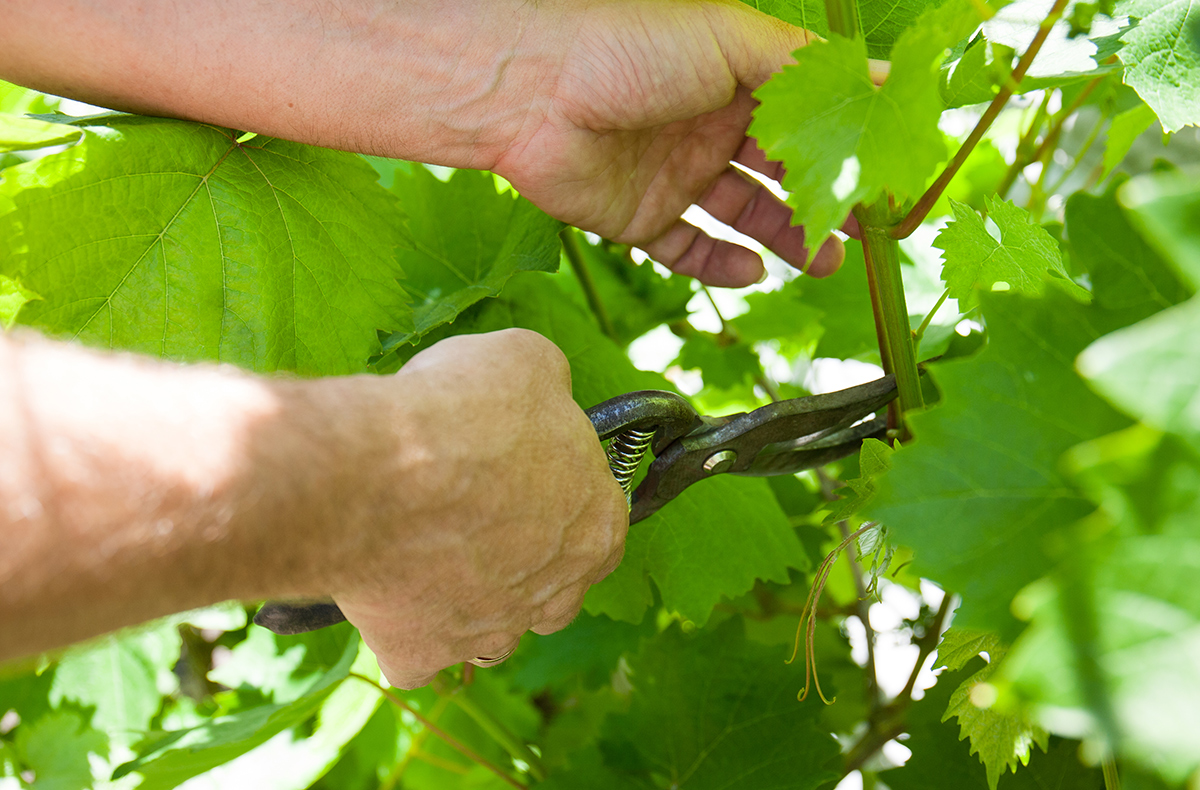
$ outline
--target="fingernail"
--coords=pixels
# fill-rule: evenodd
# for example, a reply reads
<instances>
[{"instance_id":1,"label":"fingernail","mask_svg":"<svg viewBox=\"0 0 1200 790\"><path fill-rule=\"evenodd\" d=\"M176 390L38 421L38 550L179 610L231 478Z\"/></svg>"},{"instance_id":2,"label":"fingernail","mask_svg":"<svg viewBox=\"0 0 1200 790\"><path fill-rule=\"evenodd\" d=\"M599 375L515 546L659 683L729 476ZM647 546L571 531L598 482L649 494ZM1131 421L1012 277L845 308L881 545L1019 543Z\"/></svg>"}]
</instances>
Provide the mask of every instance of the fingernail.
<instances>
[{"instance_id":1,"label":"fingernail","mask_svg":"<svg viewBox=\"0 0 1200 790\"><path fill-rule=\"evenodd\" d=\"M756 282L756 284L762 284L768 279L769 273L764 266L763 273Z\"/></svg>"}]
</instances>

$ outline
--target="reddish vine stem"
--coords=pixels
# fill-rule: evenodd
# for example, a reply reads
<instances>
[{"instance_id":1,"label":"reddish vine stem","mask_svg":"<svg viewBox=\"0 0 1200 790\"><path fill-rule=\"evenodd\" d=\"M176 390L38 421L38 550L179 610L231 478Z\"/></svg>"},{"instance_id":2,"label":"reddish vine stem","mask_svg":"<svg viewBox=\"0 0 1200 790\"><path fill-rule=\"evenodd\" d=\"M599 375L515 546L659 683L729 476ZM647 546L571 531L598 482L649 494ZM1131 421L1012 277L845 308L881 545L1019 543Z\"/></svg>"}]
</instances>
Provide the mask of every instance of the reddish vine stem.
<instances>
[{"instance_id":1,"label":"reddish vine stem","mask_svg":"<svg viewBox=\"0 0 1200 790\"><path fill-rule=\"evenodd\" d=\"M1069 1L1057 0L1040 28L1009 79L994 98L966 140L952 160L899 224L892 228L891 236L896 239L907 238L924 220L950 182L988 130L1019 85Z\"/></svg>"},{"instance_id":2,"label":"reddish vine stem","mask_svg":"<svg viewBox=\"0 0 1200 790\"><path fill-rule=\"evenodd\" d=\"M487 769L507 784L520 790L527 790L527 786L514 779L497 766L475 752L439 727L395 694L364 675L352 672L349 676L372 686L391 702L414 717L423 727L467 758Z\"/></svg>"}]
</instances>

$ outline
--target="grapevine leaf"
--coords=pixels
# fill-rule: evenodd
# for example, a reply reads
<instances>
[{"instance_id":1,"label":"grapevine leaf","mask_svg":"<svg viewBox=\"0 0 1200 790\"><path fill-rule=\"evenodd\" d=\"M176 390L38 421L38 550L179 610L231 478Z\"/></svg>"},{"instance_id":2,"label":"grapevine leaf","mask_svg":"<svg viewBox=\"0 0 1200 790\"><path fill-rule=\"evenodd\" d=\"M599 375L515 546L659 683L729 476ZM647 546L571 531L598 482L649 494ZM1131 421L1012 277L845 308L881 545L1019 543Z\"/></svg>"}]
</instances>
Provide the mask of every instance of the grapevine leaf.
<instances>
[{"instance_id":1,"label":"grapevine leaf","mask_svg":"<svg viewBox=\"0 0 1200 790\"><path fill-rule=\"evenodd\" d=\"M0 217L0 269L44 297L23 307L20 320L55 334L66 334L99 346L129 349L175 359L218 359L260 371L287 369L309 374L360 372L378 347L377 330L403 328L409 315L394 258L402 217L365 163L352 155L261 137L239 144L228 130L175 120L109 115L97 120L80 120L85 139L65 151L7 170L0 194L16 207Z\"/></svg>"},{"instance_id":2,"label":"grapevine leaf","mask_svg":"<svg viewBox=\"0 0 1200 790\"><path fill-rule=\"evenodd\" d=\"M176 682L172 670L180 656L180 639L174 627L164 624L156 627L107 635L67 650L57 666L50 692L50 702L57 707L66 702L95 710L91 725L108 734L115 744L127 745L142 736L162 704L160 684L169 690Z\"/></svg>"},{"instance_id":3,"label":"grapevine leaf","mask_svg":"<svg viewBox=\"0 0 1200 790\"><path fill-rule=\"evenodd\" d=\"M929 174L946 155L945 141L937 126L942 110L937 69L946 49L972 30L979 18L968 0L953 0L940 8L926 13L899 38L891 54L892 69L882 88L876 88L869 77L864 42L835 36L795 52L796 64L787 66L755 93L760 102L750 131L770 158L784 163L788 169L782 184L795 211L794 220L807 226L810 256L858 202L871 202L888 189L899 203L922 193ZM806 108L797 116L796 107Z\"/></svg>"},{"instance_id":4,"label":"grapevine leaf","mask_svg":"<svg viewBox=\"0 0 1200 790\"><path fill-rule=\"evenodd\" d=\"M1042 295L1047 281L1053 280L1076 298L1087 301L1091 294L1071 281L1064 267L1058 244L1027 212L1008 201L988 199L988 217L999 231L999 241L990 234L984 220L968 206L952 201L955 218L937 237L935 246L943 250L945 262L942 277L951 296L965 306L976 304L978 290L993 290L998 283L1005 283L1008 290L1025 295Z\"/></svg>"},{"instance_id":5,"label":"grapevine leaf","mask_svg":"<svg viewBox=\"0 0 1200 790\"><path fill-rule=\"evenodd\" d=\"M36 787L54 790L85 790L94 786L93 775L89 761L89 754L107 756L109 747L106 735L92 727L83 713L75 709L64 709L51 712L30 725L21 727L17 732L14 744L16 755L26 769L33 771L36 777Z\"/></svg>"},{"instance_id":6,"label":"grapevine leaf","mask_svg":"<svg viewBox=\"0 0 1200 790\"><path fill-rule=\"evenodd\" d=\"M1183 285L1174 271L1139 235L1117 203L1115 189L1104 195L1094 196L1081 192L1069 197L1065 213L1066 227L1072 258L1091 274L1093 292L1098 305L1108 309L1122 311L1130 324L1188 298L1190 290Z\"/></svg>"},{"instance_id":7,"label":"grapevine leaf","mask_svg":"<svg viewBox=\"0 0 1200 790\"><path fill-rule=\"evenodd\" d=\"M18 115L0 114L0 152L21 151L74 143L82 137L82 131L73 127Z\"/></svg>"},{"instance_id":8,"label":"grapevine leaf","mask_svg":"<svg viewBox=\"0 0 1200 790\"><path fill-rule=\"evenodd\" d=\"M1090 390L1072 368L1075 355L1100 335L1106 315L1052 291L1041 301L1001 294L984 294L982 300L991 340L978 358L950 361L937 367L935 377L943 395L942 405L910 418L917 441L892 457L893 469L879 479L877 497L866 507L866 515L889 526L897 542L915 549L914 571L942 583L963 595L964 605L955 618L958 625L1012 633L1015 627L1008 605L1020 587L1044 574L1051 564L1041 549L1040 537L1047 529L1075 521L1093 507L1064 480L1057 467L1061 453L1075 444L1121 427L1125 421Z\"/></svg>"},{"instance_id":9,"label":"grapevine leaf","mask_svg":"<svg viewBox=\"0 0 1200 790\"><path fill-rule=\"evenodd\" d=\"M904 743L913 753L904 766L884 772L881 777L892 790L980 790L989 786L986 769L970 752L969 744L961 740L954 724L943 721L942 716L951 696L978 662L974 662L967 670L940 674L937 684L912 708L907 717L909 738ZM1078 756L1079 746L1077 742L1052 738L1046 753L1033 753L1028 765L1004 780L1005 790L1093 790L1104 785L1098 770L1083 767Z\"/></svg>"},{"instance_id":10,"label":"grapevine leaf","mask_svg":"<svg viewBox=\"0 0 1200 790\"><path fill-rule=\"evenodd\" d=\"M721 596L735 597L749 590L756 579L788 581L788 567L807 568L807 556L765 482L757 479L720 476L690 488L655 515L630 528L623 562L616 571L589 591L585 606L592 615L604 614L619 620L639 622L652 599L648 579L654 579L666 606L702 626ZM659 375L635 369L619 347L601 333L589 316L567 299L553 276L530 274L512 279L499 299L485 301L463 315L452 328L457 333L485 332L516 326L537 331L559 345L570 362L575 400L586 409L618 394L644 389L671 390L670 384Z\"/></svg>"},{"instance_id":11,"label":"grapevine leaf","mask_svg":"<svg viewBox=\"0 0 1200 790\"><path fill-rule=\"evenodd\" d=\"M639 626L613 620L603 615L593 616L583 612L565 630L545 636L528 633L522 639L520 650L513 660L515 670L512 680L513 686L533 692L578 676L590 686L602 685L608 682L622 654L636 651L640 638L654 636L653 624L647 619Z\"/></svg>"},{"instance_id":12,"label":"grapevine leaf","mask_svg":"<svg viewBox=\"0 0 1200 790\"><path fill-rule=\"evenodd\" d=\"M314 781L327 772L374 714L384 699L377 690L362 682L349 682L338 685L319 707L309 727L284 732L228 762L209 770L188 782L189 787L217 790L232 787L254 787L258 790L297 790L310 787ZM366 651L362 651L352 667L353 671L378 679L378 673L372 656ZM153 787L148 781L138 788Z\"/></svg>"},{"instance_id":13,"label":"grapevine leaf","mask_svg":"<svg viewBox=\"0 0 1200 790\"><path fill-rule=\"evenodd\" d=\"M917 20L921 13L930 7L937 5L937 0L858 0L859 26L866 41L869 55L873 58L886 59L898 37ZM742 0L759 10L825 37L829 34L824 0Z\"/></svg>"},{"instance_id":14,"label":"grapevine leaf","mask_svg":"<svg viewBox=\"0 0 1200 790\"><path fill-rule=\"evenodd\" d=\"M1184 126L1200 124L1200 99L1194 87L1200 83L1200 49L1193 37L1186 32L1188 21L1200 8L1195 0L1126 0L1118 5L1117 12L1140 19L1139 23L1124 33L1122 39L1125 45L1118 54L1125 69L1124 79L1154 111L1166 132L1175 132Z\"/></svg>"},{"instance_id":15,"label":"grapevine leaf","mask_svg":"<svg viewBox=\"0 0 1200 790\"><path fill-rule=\"evenodd\" d=\"M1024 90L1061 85L1078 79L1091 78L1113 71L1117 67L1106 63L1120 48L1119 36L1121 28L1117 20L1099 15L1094 20L1089 35L1072 37L1070 22L1064 17L1055 23L1021 84ZM1027 50L1054 4L1054 0L1017 0L1001 9L983 25L983 35L994 44L1001 44L1023 54Z\"/></svg>"},{"instance_id":16,"label":"grapevine leaf","mask_svg":"<svg viewBox=\"0 0 1200 790\"><path fill-rule=\"evenodd\" d=\"M660 324L686 320L688 314L687 305L694 295L689 280L681 276L662 277L649 260L636 265L629 256L629 247L602 240L594 245L587 242L581 232L569 231L576 234L588 273L592 280L598 297L605 310L619 343L627 344ZM591 312L583 290L573 272L560 281L579 306Z\"/></svg>"},{"instance_id":17,"label":"grapevine leaf","mask_svg":"<svg viewBox=\"0 0 1200 790\"><path fill-rule=\"evenodd\" d=\"M890 469L891 465L892 448L880 440L868 438L864 440L859 455L860 477L851 479L845 481L845 488L839 490L842 498L835 504L826 522L840 521L848 518L863 508L874 496L876 489L876 478Z\"/></svg>"},{"instance_id":18,"label":"grapevine leaf","mask_svg":"<svg viewBox=\"0 0 1200 790\"><path fill-rule=\"evenodd\" d=\"M690 639L674 627L644 645L643 650L630 661L633 690L629 713L609 717L608 730L614 743L635 751L643 764L681 790L703 790L741 786L798 790L817 787L838 777L826 765L839 754L837 744L818 723L821 707L814 699L801 706L794 697L797 680L794 669L782 663L779 651L745 640L740 620L732 619L712 631Z\"/></svg>"},{"instance_id":19,"label":"grapevine leaf","mask_svg":"<svg viewBox=\"0 0 1200 790\"><path fill-rule=\"evenodd\" d=\"M994 659L997 652L1005 650L999 637L994 632L960 628L956 626L945 632L937 648L937 657L933 668L944 667L953 672L959 671L969 662L982 653L988 653L989 660Z\"/></svg>"},{"instance_id":20,"label":"grapevine leaf","mask_svg":"<svg viewBox=\"0 0 1200 790\"><path fill-rule=\"evenodd\" d=\"M1119 114L1114 118L1108 130L1106 146L1103 157L1103 168L1099 180L1106 178L1122 162L1134 143L1157 119L1152 109L1147 104L1139 104L1135 107Z\"/></svg>"},{"instance_id":21,"label":"grapevine leaf","mask_svg":"<svg viewBox=\"0 0 1200 790\"><path fill-rule=\"evenodd\" d=\"M25 288L17 281L0 274L0 328L7 330L12 327L22 307L29 302L42 297Z\"/></svg>"},{"instance_id":22,"label":"grapevine leaf","mask_svg":"<svg viewBox=\"0 0 1200 790\"><path fill-rule=\"evenodd\" d=\"M991 700L986 701L989 707L981 707L973 696L980 684L986 683L995 672L1007 650L996 643L990 646L988 664L960 684L953 692L942 720L956 718L960 731L960 739L970 739L971 753L976 754L985 767L990 790L995 790L999 780L1007 768L1016 774L1018 766L1028 765L1033 745L1039 746L1044 753L1048 747L1048 732L1016 715L991 710Z\"/></svg>"},{"instance_id":23,"label":"grapevine leaf","mask_svg":"<svg viewBox=\"0 0 1200 790\"><path fill-rule=\"evenodd\" d=\"M1173 785L1181 785L1200 764L1200 661L1200 589L1195 582L1200 574L1200 512L1194 505L1186 518L1178 519L1180 533L1129 537L1113 544L1082 586L1077 579L1062 579L1058 585L1048 585L1040 600L1033 604L1033 624L1014 647L1002 670L1019 694L1032 702L1043 724L1054 733L1095 734L1100 719L1110 714L1117 722L1121 755L1156 772ZM1103 624L1089 640L1081 632L1075 610L1083 603L1096 622ZM1094 678L1081 675L1079 668L1086 658L1096 669ZM1095 684L1111 714L1088 702L1097 697Z\"/></svg>"},{"instance_id":24,"label":"grapevine leaf","mask_svg":"<svg viewBox=\"0 0 1200 790\"><path fill-rule=\"evenodd\" d=\"M822 279L801 277L787 284L784 290L797 289L804 303L820 311L819 319L822 331L814 356L848 359L878 354L878 340L875 328L861 244L853 243L846 246L846 259L836 275Z\"/></svg>"},{"instance_id":25,"label":"grapevine leaf","mask_svg":"<svg viewBox=\"0 0 1200 790\"><path fill-rule=\"evenodd\" d=\"M1013 55L1012 50L978 36L969 43L958 57L950 56L942 66L942 81L939 91L947 108L959 107L991 101L1011 74Z\"/></svg>"},{"instance_id":26,"label":"grapevine leaf","mask_svg":"<svg viewBox=\"0 0 1200 790\"><path fill-rule=\"evenodd\" d=\"M1086 349L1078 360L1079 370L1098 392L1125 412L1154 427L1177 434L1200 448L1200 347L1195 341L1200 335L1200 298L1194 298L1185 303L1169 308L1141 322L1101 338Z\"/></svg>"},{"instance_id":27,"label":"grapevine leaf","mask_svg":"<svg viewBox=\"0 0 1200 790\"><path fill-rule=\"evenodd\" d=\"M121 766L114 772L113 779L135 772L143 776L140 790L167 790L190 778L227 763L266 743L280 733L310 719L333 694L347 676L359 652L360 643L356 634L347 643L337 663L315 681L300 698L286 704L262 705L231 715L214 718L194 728L179 731L159 733L150 737L139 746L137 759Z\"/></svg>"},{"instance_id":28,"label":"grapevine leaf","mask_svg":"<svg viewBox=\"0 0 1200 790\"><path fill-rule=\"evenodd\" d=\"M731 389L754 381L763 375L761 364L753 349L743 343L734 343L722 347L711 334L697 332L685 341L674 364L685 370L700 369L705 385L723 389Z\"/></svg>"},{"instance_id":29,"label":"grapevine leaf","mask_svg":"<svg viewBox=\"0 0 1200 790\"><path fill-rule=\"evenodd\" d=\"M424 167L415 166L406 173L397 168L390 187L408 218L406 241L398 256L406 276L402 286L413 296L413 330L394 333L382 344L385 352L402 343L411 343L438 326L453 321L465 308L486 297L495 297L509 278L518 271L555 271L559 264L561 246L557 236L563 225L512 192L498 193L491 173L457 169L445 183Z\"/></svg>"},{"instance_id":30,"label":"grapevine leaf","mask_svg":"<svg viewBox=\"0 0 1200 790\"><path fill-rule=\"evenodd\" d=\"M1195 173L1164 173L1143 175L1129 181L1119 191L1120 202L1130 210L1130 218L1140 229L1145 240L1161 252L1178 270L1187 284L1193 289L1200 288L1200 189L1196 186Z\"/></svg>"},{"instance_id":31,"label":"grapevine leaf","mask_svg":"<svg viewBox=\"0 0 1200 790\"><path fill-rule=\"evenodd\" d=\"M208 673L209 679L232 689L244 689L256 692L269 701L277 704L290 702L302 696L319 676L337 663L353 635L353 629L347 622L335 626L297 635L277 635L264 628L250 628L246 639L233 647L227 659Z\"/></svg>"},{"instance_id":32,"label":"grapevine leaf","mask_svg":"<svg viewBox=\"0 0 1200 790\"><path fill-rule=\"evenodd\" d=\"M772 340L784 342L793 347L807 348L821 335L820 320L821 313L806 301L793 280L778 291L746 294L745 299L748 308L746 312L727 321L741 341L748 343L753 343ZM809 278L808 282L818 282Z\"/></svg>"}]
</instances>

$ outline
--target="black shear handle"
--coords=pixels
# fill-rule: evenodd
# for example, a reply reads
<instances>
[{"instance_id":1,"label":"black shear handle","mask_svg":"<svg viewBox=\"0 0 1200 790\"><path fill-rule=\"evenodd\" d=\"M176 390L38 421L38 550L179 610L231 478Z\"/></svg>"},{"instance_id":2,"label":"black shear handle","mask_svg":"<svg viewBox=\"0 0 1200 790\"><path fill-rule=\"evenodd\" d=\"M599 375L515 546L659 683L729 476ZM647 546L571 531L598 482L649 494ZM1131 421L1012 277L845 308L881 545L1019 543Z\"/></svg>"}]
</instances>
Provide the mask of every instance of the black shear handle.
<instances>
[{"instance_id":1,"label":"black shear handle","mask_svg":"<svg viewBox=\"0 0 1200 790\"><path fill-rule=\"evenodd\" d=\"M615 438L631 430L654 431L653 448L660 448L689 432L698 420L697 414L687 401L674 393L658 391L641 391L617 396L586 411L601 441ZM255 615L253 622L279 635L292 635L316 630L342 622L347 619L333 600L287 602L273 601L265 603Z\"/></svg>"}]
</instances>

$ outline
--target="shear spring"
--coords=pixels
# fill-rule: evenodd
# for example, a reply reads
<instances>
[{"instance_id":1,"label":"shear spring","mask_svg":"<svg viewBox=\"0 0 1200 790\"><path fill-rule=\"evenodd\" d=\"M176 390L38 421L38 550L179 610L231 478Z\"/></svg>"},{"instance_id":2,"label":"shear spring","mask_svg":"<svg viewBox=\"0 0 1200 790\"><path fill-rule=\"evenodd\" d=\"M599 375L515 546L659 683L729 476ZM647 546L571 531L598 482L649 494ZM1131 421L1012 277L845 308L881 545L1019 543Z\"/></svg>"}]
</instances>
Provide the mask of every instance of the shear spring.
<instances>
[{"instance_id":1,"label":"shear spring","mask_svg":"<svg viewBox=\"0 0 1200 790\"><path fill-rule=\"evenodd\" d=\"M628 502L632 481L637 469L649 446L654 435L654 431L645 431L631 429L614 436L606 450L611 471L625 494Z\"/></svg>"}]
</instances>

